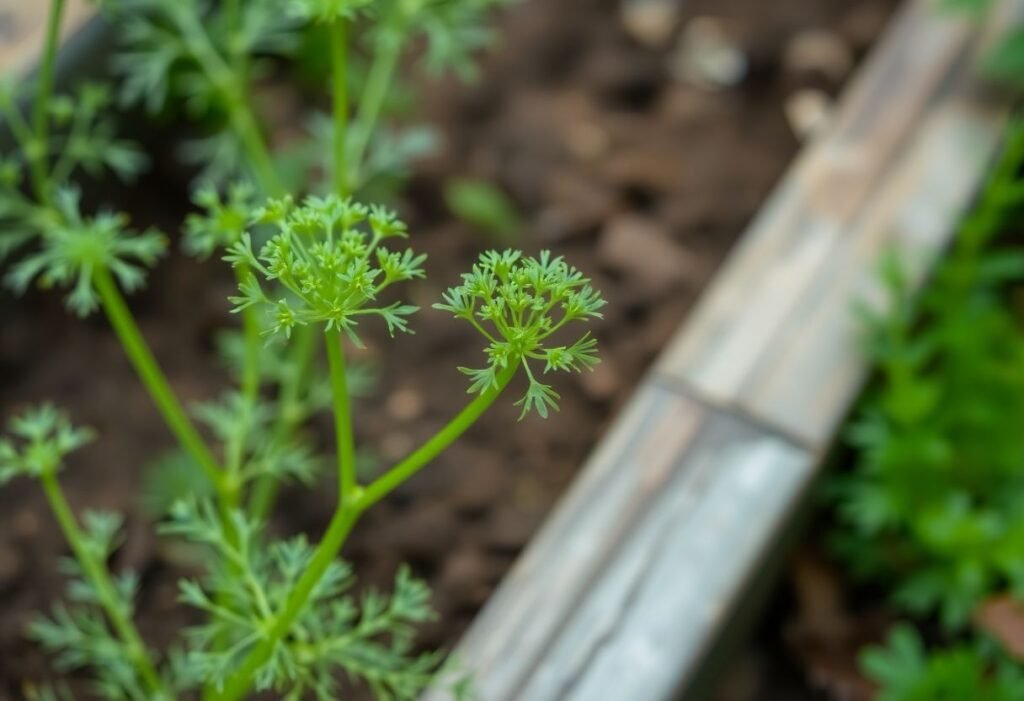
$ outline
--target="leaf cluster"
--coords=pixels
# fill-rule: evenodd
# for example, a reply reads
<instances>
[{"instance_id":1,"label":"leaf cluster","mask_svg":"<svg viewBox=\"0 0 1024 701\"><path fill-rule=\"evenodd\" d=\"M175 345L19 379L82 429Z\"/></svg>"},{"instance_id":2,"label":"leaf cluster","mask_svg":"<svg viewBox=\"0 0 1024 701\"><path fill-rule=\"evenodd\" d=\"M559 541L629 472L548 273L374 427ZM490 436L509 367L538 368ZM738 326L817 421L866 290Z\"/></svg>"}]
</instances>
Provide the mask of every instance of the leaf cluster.
<instances>
[{"instance_id":1,"label":"leaf cluster","mask_svg":"<svg viewBox=\"0 0 1024 701\"><path fill-rule=\"evenodd\" d=\"M539 381L530 363L543 363L543 372L591 370L598 362L596 339L587 332L568 345L554 345L554 336L568 324L602 317L600 310L606 303L580 271L544 250L539 257L525 257L518 251L508 250L503 252L491 251L482 254L470 272L463 274L463 283L444 292L443 301L434 306L470 323L489 342L484 350L488 362L483 368L460 368L471 380L469 393L481 392L498 386L498 375L507 368L522 365L529 380L528 392L515 404L522 407L521 418L533 409L546 418L549 409L557 409L558 394L552 387Z\"/></svg>"},{"instance_id":2,"label":"leaf cluster","mask_svg":"<svg viewBox=\"0 0 1024 701\"><path fill-rule=\"evenodd\" d=\"M116 132L110 90L106 85L86 82L73 93L53 96L40 108L47 118L50 132L42 139L22 113L22 106L32 98L31 82L0 81L0 118L10 130L16 149L0 155L0 262L31 241L45 237L62 210L49 206L48 198L55 196L67 206L68 195L54 195L62 190L72 190L71 177L80 172L96 178L109 171L126 181L133 179L146 167L147 159L135 144L119 137ZM26 193L25 173L37 176L31 183L34 197Z\"/></svg>"},{"instance_id":3,"label":"leaf cluster","mask_svg":"<svg viewBox=\"0 0 1024 701\"><path fill-rule=\"evenodd\" d=\"M41 158L52 164L51 180L58 185L64 184L78 168L95 178L108 170L127 182L138 175L147 164L147 157L135 144L118 137L112 108L113 100L109 86L98 83L85 83L76 88L75 93L55 95L45 107L50 123L57 130L45 145L39 142L20 112L20 103L30 96L25 83L0 83L0 114L11 128L20 150L8 156L3 164L4 175L1 183L6 189L20 186L21 176L33 158Z\"/></svg>"},{"instance_id":4,"label":"leaf cluster","mask_svg":"<svg viewBox=\"0 0 1024 701\"><path fill-rule=\"evenodd\" d=\"M369 207L332 195L324 197L309 197L299 206L290 198L271 200L256 213L256 223L273 226L277 232L256 252L248 233L229 249L225 260L250 271L240 287L240 295L231 299L237 312L253 306L270 314L270 332L288 337L296 326L323 324L327 329L344 331L354 342L359 342L356 332L359 317L373 315L384 320L390 333L408 331L408 317L418 308L399 302L377 306L378 298L385 289L396 283L423 277L424 255L416 255L409 249L400 252L390 251L379 244L389 239L407 237L406 225L392 212L380 206ZM285 288L289 295L271 298L256 276Z\"/></svg>"},{"instance_id":5,"label":"leaf cluster","mask_svg":"<svg viewBox=\"0 0 1024 701\"><path fill-rule=\"evenodd\" d=\"M910 626L901 625L893 629L885 645L866 649L861 656L861 665L867 675L880 686L877 701L962 701L968 699L991 701L1021 701L1024 697L1024 671L998 655L975 646L961 645L942 650L929 652L917 632Z\"/></svg>"},{"instance_id":6,"label":"leaf cluster","mask_svg":"<svg viewBox=\"0 0 1024 701\"><path fill-rule=\"evenodd\" d=\"M853 471L835 482L840 520L846 531L836 539L856 572L864 576L891 582L896 604L919 616L938 613L946 628L962 627L982 598L1006 586L1024 593L1024 513L1018 507L1024 497L1024 454L1020 452L1019 433L1024 417L1024 323L1008 301L1008 290L1024 281L1024 255L1000 249L992 237L1024 204L1018 181L1024 130L1018 124L1003 159L974 212L963 222L956 247L940 266L931 284L919 297L912 294L902 265L896 257L886 260L883 276L890 295L886 312L865 312L870 356L879 368L879 379L862 406L848 436L861 455Z\"/></svg>"},{"instance_id":7,"label":"leaf cluster","mask_svg":"<svg viewBox=\"0 0 1024 701\"><path fill-rule=\"evenodd\" d=\"M74 558L62 559L62 571L68 577L67 602L56 604L48 616L38 616L30 622L28 636L53 655L56 669L62 672L87 669L92 673L94 690L99 697L113 701L141 701L151 696L134 663L134 653L114 631L105 615L100 595ZM119 513L87 511L83 515L82 545L97 562L105 562L118 547L123 520ZM138 575L128 570L114 579L116 604L128 619L133 615L139 584Z\"/></svg>"},{"instance_id":8,"label":"leaf cluster","mask_svg":"<svg viewBox=\"0 0 1024 701\"><path fill-rule=\"evenodd\" d=\"M440 660L437 654L415 654L412 645L415 626L434 617L427 587L404 568L399 571L390 597L371 590L358 597L350 593L355 583L350 567L336 561L316 586L288 635L281 639L267 662L256 672L256 689L277 691L285 699L317 698L323 701L339 698L338 670L351 680L365 682L380 699L413 700L433 678ZM202 580L181 582L181 601L209 614L205 622L186 631L189 647L183 659L194 677L193 683L207 683L219 688L254 645L260 641L312 559L313 549L302 536L266 545L258 538L258 524L235 511L227 525L211 504L192 501L177 504L162 531L213 549L212 567Z\"/></svg>"},{"instance_id":9,"label":"leaf cluster","mask_svg":"<svg viewBox=\"0 0 1024 701\"><path fill-rule=\"evenodd\" d=\"M238 465L233 474L239 488L261 477L271 477L282 482L296 482L309 485L320 472L320 459L310 445L297 434L284 434L273 431L274 422L278 414L272 403L261 401L251 402L239 392L227 392L218 400L201 403L194 412L198 419L207 426L221 444L238 450Z\"/></svg>"},{"instance_id":10,"label":"leaf cluster","mask_svg":"<svg viewBox=\"0 0 1024 701\"><path fill-rule=\"evenodd\" d=\"M94 435L90 429L73 427L66 415L48 403L28 410L8 422L9 437L0 438L0 485L19 475L35 477L54 473L60 469L66 456L90 442Z\"/></svg>"},{"instance_id":11,"label":"leaf cluster","mask_svg":"<svg viewBox=\"0 0 1024 701\"><path fill-rule=\"evenodd\" d=\"M34 280L44 289L57 286L71 289L65 300L69 308L81 317L93 312L99 303L94 279L100 271L111 273L124 290L133 291L144 285L146 267L151 266L165 253L166 238L153 228L140 233L128 229L128 216L118 213L102 212L90 218L80 212L78 190L62 189L56 193L53 210L43 217L43 233L39 236L38 247L22 256L11 268L6 277L6 283L21 295Z\"/></svg>"}]
</instances>

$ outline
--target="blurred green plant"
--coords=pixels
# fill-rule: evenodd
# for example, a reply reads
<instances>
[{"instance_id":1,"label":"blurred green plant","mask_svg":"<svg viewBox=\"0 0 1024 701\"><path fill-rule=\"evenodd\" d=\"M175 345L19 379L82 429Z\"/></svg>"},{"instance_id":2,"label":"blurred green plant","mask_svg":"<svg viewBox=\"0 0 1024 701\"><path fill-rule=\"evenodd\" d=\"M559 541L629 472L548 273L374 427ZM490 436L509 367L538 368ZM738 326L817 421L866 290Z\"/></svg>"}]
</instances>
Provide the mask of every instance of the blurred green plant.
<instances>
[{"instance_id":1,"label":"blurred green plant","mask_svg":"<svg viewBox=\"0 0 1024 701\"><path fill-rule=\"evenodd\" d=\"M913 293L903 261L893 253L882 261L880 276L888 295L882 310L861 309L877 377L854 418L847 437L859 456L850 472L833 478L829 488L836 499L839 524L833 542L856 576L885 587L897 607L923 621L936 617L946 635L965 642L929 653L915 630L908 626L896 627L885 647L868 649L861 658L864 671L879 684L882 701L921 701L937 699L991 699L995 701L1024 699L1024 671L991 642L979 639L968 627L982 603L1005 591L1024 596L1024 460L1019 429L1024 423L1024 318L1016 293L1024 282L1024 253L1000 239L1024 213L1024 119L1011 120L1000 156L976 202L962 222L953 246L921 294Z\"/></svg>"},{"instance_id":2,"label":"blurred green plant","mask_svg":"<svg viewBox=\"0 0 1024 701\"><path fill-rule=\"evenodd\" d=\"M869 647L861 653L861 666L869 678L879 686L877 701L1019 701L1024 697L1024 671L990 646L964 644L936 651L928 651L915 628L901 624L891 631L885 645Z\"/></svg>"},{"instance_id":3,"label":"blurred green plant","mask_svg":"<svg viewBox=\"0 0 1024 701\"><path fill-rule=\"evenodd\" d=\"M508 243L516 240L523 226L519 211L503 191L487 181L469 178L453 178L446 182L444 188L444 197L448 208L454 215L485 235L499 242Z\"/></svg>"}]
</instances>

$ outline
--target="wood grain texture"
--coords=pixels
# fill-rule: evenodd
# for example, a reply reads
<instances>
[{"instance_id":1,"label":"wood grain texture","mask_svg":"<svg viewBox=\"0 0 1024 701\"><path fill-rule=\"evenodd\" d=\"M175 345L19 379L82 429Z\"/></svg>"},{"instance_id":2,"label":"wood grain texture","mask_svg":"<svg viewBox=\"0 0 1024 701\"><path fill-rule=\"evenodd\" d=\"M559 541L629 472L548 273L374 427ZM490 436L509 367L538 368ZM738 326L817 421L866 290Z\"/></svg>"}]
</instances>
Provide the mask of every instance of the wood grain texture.
<instances>
[{"instance_id":1,"label":"wood grain texture","mask_svg":"<svg viewBox=\"0 0 1024 701\"><path fill-rule=\"evenodd\" d=\"M0 76L22 75L32 70L36 64L43 46L50 1L46 0L0 0ZM66 0L61 32L62 38L66 39L80 29L95 13L95 9L85 0Z\"/></svg>"},{"instance_id":2,"label":"wood grain texture","mask_svg":"<svg viewBox=\"0 0 1024 701\"><path fill-rule=\"evenodd\" d=\"M811 467L809 454L789 442L721 412L710 411L672 389L645 382L538 538L532 543L462 643L458 655L472 668L477 699L491 701L520 699L534 701L667 698L701 654L738 594L745 564L755 558L791 506ZM448 698L442 689L427 696L434 701ZM729 542L730 557L722 557L722 542Z\"/></svg>"},{"instance_id":3,"label":"wood grain texture","mask_svg":"<svg viewBox=\"0 0 1024 701\"><path fill-rule=\"evenodd\" d=\"M657 363L657 373L676 379L715 404L744 412L783 431L816 451L826 447L863 379L865 369L859 353L859 338L851 311L858 302L877 302L880 295L875 271L879 257L888 249L901 250L919 282L953 233L958 216L970 202L997 144L1006 106L981 102L974 67L982 41L969 23L934 13L925 2L911 2L897 19L843 103L838 121L797 163L765 207L693 315Z\"/></svg>"},{"instance_id":4,"label":"wood grain texture","mask_svg":"<svg viewBox=\"0 0 1024 701\"><path fill-rule=\"evenodd\" d=\"M532 542L456 650L463 669L472 675L478 701L666 701L693 690L701 663L716 654L731 625L815 475L816 462L848 409L866 371L853 314L854 302L880 303L875 271L880 254L892 246L906 251L916 280L923 279L979 185L997 145L1007 106L981 100L974 66L988 35L967 23L935 15L926 2L911 0L897 17L843 101L836 122L800 158L755 221L699 307L649 375L537 538ZM441 685L426 695L428 701L449 699ZM1024 0L1002 3L1001 12L1018 12Z\"/></svg>"}]
</instances>

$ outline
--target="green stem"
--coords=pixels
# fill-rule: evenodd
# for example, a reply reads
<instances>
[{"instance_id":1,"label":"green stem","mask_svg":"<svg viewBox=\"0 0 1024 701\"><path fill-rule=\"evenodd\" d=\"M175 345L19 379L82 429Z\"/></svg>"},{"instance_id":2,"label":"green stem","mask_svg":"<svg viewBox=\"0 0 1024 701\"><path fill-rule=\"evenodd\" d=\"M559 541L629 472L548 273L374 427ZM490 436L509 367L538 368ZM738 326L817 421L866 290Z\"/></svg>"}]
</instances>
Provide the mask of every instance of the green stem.
<instances>
[{"instance_id":1,"label":"green stem","mask_svg":"<svg viewBox=\"0 0 1024 701\"><path fill-rule=\"evenodd\" d=\"M223 494L225 487L221 471L215 458L185 412L156 361L109 271L102 266L94 270L94 282L106 314L125 351L165 421L182 446L202 469L219 492Z\"/></svg>"},{"instance_id":2,"label":"green stem","mask_svg":"<svg viewBox=\"0 0 1024 701\"><path fill-rule=\"evenodd\" d=\"M482 414L488 409L507 386L518 369L518 363L506 368L499 373L496 379L497 384L482 392L439 432L389 471L374 481L364 489L360 499L362 508L368 508L378 502L397 487L412 477L427 464L435 458L477 421Z\"/></svg>"},{"instance_id":3,"label":"green stem","mask_svg":"<svg viewBox=\"0 0 1024 701\"><path fill-rule=\"evenodd\" d=\"M404 43L397 38L405 33L400 27L395 29L394 36L383 42L374 59L360 101L360 110L353 128L352 147L349 153L349 163L350 175L347 180L350 187L358 187L363 160L397 67L398 62Z\"/></svg>"},{"instance_id":4,"label":"green stem","mask_svg":"<svg viewBox=\"0 0 1024 701\"><path fill-rule=\"evenodd\" d=\"M343 341L339 330L326 331L325 337L331 384L337 449L339 489L339 503L351 501L357 489L356 476L355 451L349 393L348 394Z\"/></svg>"},{"instance_id":5,"label":"green stem","mask_svg":"<svg viewBox=\"0 0 1024 701\"><path fill-rule=\"evenodd\" d=\"M313 591L341 548L360 514L355 508L338 508L322 540L309 564L291 592L282 610L275 617L265 636L244 660L239 668L227 681L222 691L215 698L219 701L236 701L242 698L252 686L256 673L268 660L279 641L287 635L294 621L298 617Z\"/></svg>"},{"instance_id":6,"label":"green stem","mask_svg":"<svg viewBox=\"0 0 1024 701\"><path fill-rule=\"evenodd\" d=\"M283 194L285 190L276 172L268 149L246 95L245 83L242 77L236 74L213 45L204 27L195 14L184 12L174 12L173 18L184 41L203 71L220 92L231 121L237 132L255 175L267 195L276 196Z\"/></svg>"},{"instance_id":7,"label":"green stem","mask_svg":"<svg viewBox=\"0 0 1024 701\"><path fill-rule=\"evenodd\" d=\"M41 474L41 483L54 515L83 572L95 590L100 604L106 613L115 631L126 647L131 661L143 682L153 694L155 698L172 699L159 676L142 639L121 602L117 589L103 563L97 561L88 547L71 509L64 496L54 470L48 470Z\"/></svg>"},{"instance_id":8,"label":"green stem","mask_svg":"<svg viewBox=\"0 0 1024 701\"><path fill-rule=\"evenodd\" d=\"M240 81L244 81L247 73L247 56L241 44L241 13L240 0L225 0L224 11L229 34L229 49L232 68Z\"/></svg>"},{"instance_id":9,"label":"green stem","mask_svg":"<svg viewBox=\"0 0 1024 701\"><path fill-rule=\"evenodd\" d=\"M334 189L340 196L345 197L349 194L346 166L346 154L348 119L347 70L347 21L339 18L330 29L333 82L334 168Z\"/></svg>"},{"instance_id":10,"label":"green stem","mask_svg":"<svg viewBox=\"0 0 1024 701\"><path fill-rule=\"evenodd\" d=\"M285 188L278 176L268 148L252 112L240 89L234 97L228 97L231 120L235 127L260 186L268 196L279 196L285 192Z\"/></svg>"},{"instance_id":11,"label":"green stem","mask_svg":"<svg viewBox=\"0 0 1024 701\"><path fill-rule=\"evenodd\" d=\"M339 503L331 522L311 561L260 643L250 652L236 672L228 679L222 692L216 698L220 701L238 701L251 687L256 673L269 659L280 640L287 635L296 618L300 615L312 592L340 551L350 531L363 512L417 472L463 434L493 403L506 387L516 372L517 366L510 366L499 374L496 385L487 389L471 402L438 433L391 470L362 491L351 492Z\"/></svg>"},{"instance_id":12,"label":"green stem","mask_svg":"<svg viewBox=\"0 0 1024 701\"><path fill-rule=\"evenodd\" d=\"M33 110L33 127L34 135L32 151L29 155L31 177L36 194L42 204L49 204L51 196L45 162L48 150L49 109L53 91L57 48L65 0L51 0L50 9L42 57L39 70L38 83Z\"/></svg>"},{"instance_id":13,"label":"green stem","mask_svg":"<svg viewBox=\"0 0 1024 701\"><path fill-rule=\"evenodd\" d=\"M241 470L253 412L257 402L261 383L260 362L260 325L255 310L250 306L242 311L244 348L243 353L243 366L241 376L241 392L244 404L250 413L247 421L226 448L226 469L232 475ZM248 267L241 265L235 268L236 279L240 286L249 275Z\"/></svg>"},{"instance_id":14,"label":"green stem","mask_svg":"<svg viewBox=\"0 0 1024 701\"><path fill-rule=\"evenodd\" d=\"M308 416L300 403L309 381L309 369L313 362L315 351L315 342L318 332L313 328L306 325L296 330L288 363L290 374L284 378L280 388L277 419L273 429L274 440L283 441L289 437ZM280 483L274 476L265 476L257 482L250 498L249 511L257 520L264 521L276 498Z\"/></svg>"}]
</instances>

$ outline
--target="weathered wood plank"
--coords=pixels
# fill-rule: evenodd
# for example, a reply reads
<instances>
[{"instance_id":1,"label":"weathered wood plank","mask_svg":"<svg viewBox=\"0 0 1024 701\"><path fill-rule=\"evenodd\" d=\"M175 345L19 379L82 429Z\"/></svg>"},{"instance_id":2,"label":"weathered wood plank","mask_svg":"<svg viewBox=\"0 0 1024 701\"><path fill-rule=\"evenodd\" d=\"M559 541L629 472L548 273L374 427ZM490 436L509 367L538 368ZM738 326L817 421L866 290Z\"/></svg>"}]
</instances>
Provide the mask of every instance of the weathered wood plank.
<instances>
[{"instance_id":1,"label":"weathered wood plank","mask_svg":"<svg viewBox=\"0 0 1024 701\"><path fill-rule=\"evenodd\" d=\"M858 333L849 310L857 301L878 298L876 261L887 248L902 249L919 280L953 232L954 223L969 201L996 146L1004 107L980 103L973 65L980 43L968 24L934 13L922 2L912 2L896 22L841 109L841 117L794 168L772 198L693 315L657 363L657 372L676 379L716 404L744 411L819 450L827 445L863 379L864 367L858 355Z\"/></svg>"},{"instance_id":2,"label":"weathered wood plank","mask_svg":"<svg viewBox=\"0 0 1024 701\"><path fill-rule=\"evenodd\" d=\"M593 701L597 699L665 699L674 697L694 671L742 594L750 563L758 560L795 504L814 460L807 451L734 417L716 411L678 452L656 495L588 587L534 669L514 694L503 697L539 701Z\"/></svg>"},{"instance_id":3,"label":"weathered wood plank","mask_svg":"<svg viewBox=\"0 0 1024 701\"><path fill-rule=\"evenodd\" d=\"M0 75L23 75L34 68L43 47L50 1L46 0L0 0ZM66 0L61 32L62 40L66 39L82 28L95 13L94 7L86 0Z\"/></svg>"},{"instance_id":4,"label":"weathered wood plank","mask_svg":"<svg viewBox=\"0 0 1024 701\"><path fill-rule=\"evenodd\" d=\"M487 672L476 676L474 687L481 699L512 699L517 688L540 662L587 589L602 573L604 566L629 535L632 525L642 518L657 493L669 481L680 456L707 418L701 406L665 388L647 384L637 392L563 502L559 505L543 532L535 539L503 583L501 591L508 592L501 605L488 605L461 646L473 669Z\"/></svg>"},{"instance_id":5,"label":"weathered wood plank","mask_svg":"<svg viewBox=\"0 0 1024 701\"><path fill-rule=\"evenodd\" d=\"M751 228L700 307L649 376L538 537L533 541L459 646L457 654L473 675L479 701L665 701L693 688L701 662L716 647L815 474L815 465L862 380L866 368L858 352L852 303L877 298L874 270L879 252L893 244L911 252L915 275L920 279L951 234L957 217L977 188L998 140L1006 106L980 101L973 67L982 42L969 24L932 14L924 2L911 1L894 23L842 106L838 121L801 158ZM438 701L447 697L435 689L426 699ZM1016 12L1024 0L1003 3Z\"/></svg>"},{"instance_id":6,"label":"weathered wood plank","mask_svg":"<svg viewBox=\"0 0 1024 701\"><path fill-rule=\"evenodd\" d=\"M668 699L687 679L741 593L749 566L767 546L797 499L815 459L809 452L779 436L720 411L708 410L672 389L645 382L554 516L503 584L501 595L486 609L461 644L459 655L473 669L476 698L488 701L593 701L597 699ZM447 698L440 689L426 696L431 701Z\"/></svg>"}]
</instances>

